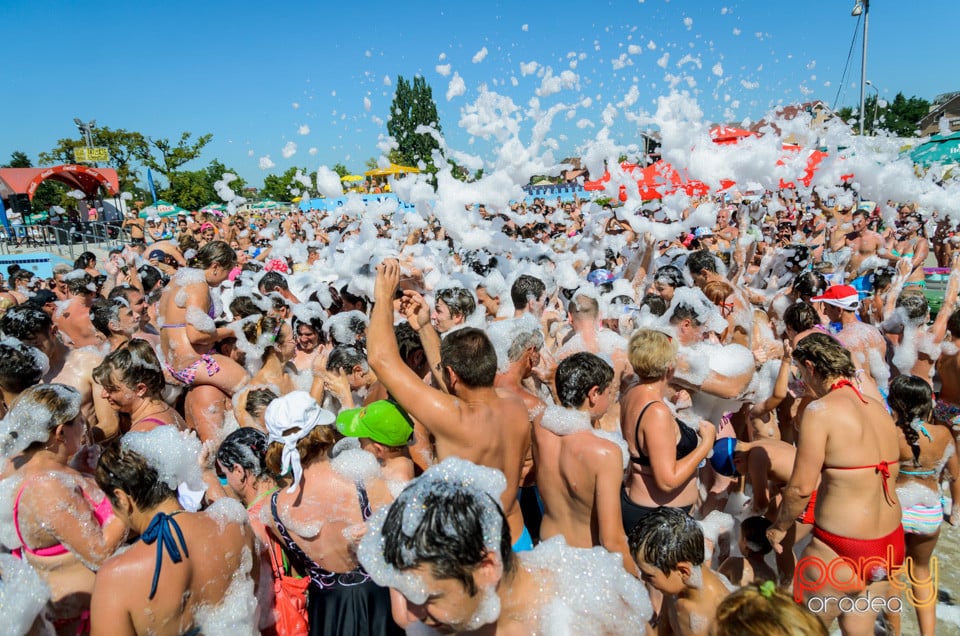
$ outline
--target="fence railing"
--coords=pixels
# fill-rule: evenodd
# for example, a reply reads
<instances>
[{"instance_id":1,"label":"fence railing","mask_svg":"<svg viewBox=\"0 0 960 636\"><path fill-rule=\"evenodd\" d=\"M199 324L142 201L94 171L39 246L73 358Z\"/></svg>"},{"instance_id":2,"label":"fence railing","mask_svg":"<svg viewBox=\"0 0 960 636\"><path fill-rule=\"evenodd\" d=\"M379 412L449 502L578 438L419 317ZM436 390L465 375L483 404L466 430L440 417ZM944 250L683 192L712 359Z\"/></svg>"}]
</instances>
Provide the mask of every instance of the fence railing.
<instances>
[{"instance_id":1,"label":"fence railing","mask_svg":"<svg viewBox=\"0 0 960 636\"><path fill-rule=\"evenodd\" d=\"M0 253L8 254L15 248L23 248L58 252L62 256L69 256L70 260L75 260L77 252L87 251L92 245L103 249L121 248L131 240L129 228L120 228L119 224L100 222L78 222L66 225L43 225L11 224L9 229L0 225Z\"/></svg>"}]
</instances>

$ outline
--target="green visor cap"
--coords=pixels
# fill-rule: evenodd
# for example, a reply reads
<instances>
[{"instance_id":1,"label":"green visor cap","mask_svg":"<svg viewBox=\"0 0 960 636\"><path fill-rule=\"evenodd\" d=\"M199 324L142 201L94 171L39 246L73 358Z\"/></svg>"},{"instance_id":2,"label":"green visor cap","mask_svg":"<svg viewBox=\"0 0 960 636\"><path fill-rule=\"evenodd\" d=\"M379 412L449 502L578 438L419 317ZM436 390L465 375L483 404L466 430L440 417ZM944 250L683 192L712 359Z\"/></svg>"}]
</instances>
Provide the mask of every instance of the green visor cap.
<instances>
[{"instance_id":1,"label":"green visor cap","mask_svg":"<svg viewBox=\"0 0 960 636\"><path fill-rule=\"evenodd\" d=\"M336 426L340 433L348 437L367 438L379 443L389 446L403 446L407 444L413 432L413 427L405 411L393 402L386 400L378 400L364 407L342 411L336 418Z\"/></svg>"}]
</instances>

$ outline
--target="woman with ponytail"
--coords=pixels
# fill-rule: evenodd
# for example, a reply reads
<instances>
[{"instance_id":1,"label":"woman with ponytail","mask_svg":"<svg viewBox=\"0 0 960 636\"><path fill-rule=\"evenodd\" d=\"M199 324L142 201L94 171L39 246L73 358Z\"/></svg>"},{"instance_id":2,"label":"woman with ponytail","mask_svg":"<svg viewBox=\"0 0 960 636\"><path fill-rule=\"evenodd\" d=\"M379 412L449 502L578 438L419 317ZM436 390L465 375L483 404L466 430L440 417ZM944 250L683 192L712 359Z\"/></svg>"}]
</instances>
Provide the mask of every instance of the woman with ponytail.
<instances>
[{"instance_id":1,"label":"woman with ponytail","mask_svg":"<svg viewBox=\"0 0 960 636\"><path fill-rule=\"evenodd\" d=\"M933 395L929 383L917 376L900 375L891 382L888 403L895 417L900 443L900 469L897 481L897 495L901 504L907 556L911 565L910 579L913 584L914 604L922 636L935 634L936 623L936 589L934 585L921 583L930 580L931 557L938 540L944 514L938 486L946 476L950 482L953 502L960 502L960 461L956 455L954 438L949 424L935 419L933 412ZM949 523L955 526L960 522L960 505L956 504L952 508ZM890 615L896 622L900 615Z\"/></svg>"}]
</instances>

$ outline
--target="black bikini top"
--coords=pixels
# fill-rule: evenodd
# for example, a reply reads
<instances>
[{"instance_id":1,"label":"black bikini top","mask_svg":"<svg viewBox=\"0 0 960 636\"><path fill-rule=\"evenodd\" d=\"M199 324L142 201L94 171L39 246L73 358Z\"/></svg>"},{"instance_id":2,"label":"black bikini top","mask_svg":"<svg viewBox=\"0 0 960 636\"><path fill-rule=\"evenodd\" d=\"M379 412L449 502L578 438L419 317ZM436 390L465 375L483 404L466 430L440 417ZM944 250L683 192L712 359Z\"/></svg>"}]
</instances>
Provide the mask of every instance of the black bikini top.
<instances>
[{"instance_id":1,"label":"black bikini top","mask_svg":"<svg viewBox=\"0 0 960 636\"><path fill-rule=\"evenodd\" d=\"M674 418L680 432L680 439L677 443L676 448L676 459L681 459L685 457L696 449L699 443L698 433L678 419ZM634 440L638 455L630 457L630 461L635 464L642 466L650 466L649 458L640 450L639 437L639 426L643 416L648 408L656 402L649 402L643 409L638 417L635 431Z\"/></svg>"}]
</instances>

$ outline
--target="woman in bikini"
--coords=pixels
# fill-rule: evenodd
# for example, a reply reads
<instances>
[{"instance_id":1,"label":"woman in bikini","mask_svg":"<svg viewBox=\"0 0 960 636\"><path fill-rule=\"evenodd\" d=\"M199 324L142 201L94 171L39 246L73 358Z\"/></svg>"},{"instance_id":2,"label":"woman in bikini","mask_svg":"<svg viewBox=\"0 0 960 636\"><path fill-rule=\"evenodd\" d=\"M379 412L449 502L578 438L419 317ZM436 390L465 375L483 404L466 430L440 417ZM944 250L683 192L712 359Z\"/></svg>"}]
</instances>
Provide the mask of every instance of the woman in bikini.
<instances>
[{"instance_id":1,"label":"woman in bikini","mask_svg":"<svg viewBox=\"0 0 960 636\"><path fill-rule=\"evenodd\" d=\"M925 273L923 267L929 253L929 243L923 232L923 220L918 216L909 215L897 223L897 228L894 237L894 243L890 250L890 254L896 258L909 260L910 264L910 270L903 287L912 286L925 287Z\"/></svg>"},{"instance_id":2,"label":"woman in bikini","mask_svg":"<svg viewBox=\"0 0 960 636\"><path fill-rule=\"evenodd\" d=\"M621 498L622 516L625 529L628 533L640 519L660 506L679 507L689 512L698 497L698 467L712 449L716 435L716 427L708 422L701 422L698 431L677 420L665 402L676 361L677 345L669 336L657 330L643 329L634 333L629 342L628 353L631 365L639 380L622 398L621 429L630 451L630 465Z\"/></svg>"},{"instance_id":3,"label":"woman in bikini","mask_svg":"<svg viewBox=\"0 0 960 636\"><path fill-rule=\"evenodd\" d=\"M849 596L866 592L871 599L886 593L888 585L882 578L904 562L904 538L900 507L895 490L900 455L896 427L881 401L865 397L854 383L856 371L849 352L835 338L823 333L810 333L798 342L792 355L808 393L815 398L804 410L799 428L797 457L776 522L766 534L779 553L784 535L807 505L813 491L817 490L813 538L801 558L817 558L830 571L831 580L814 561L798 566L793 586L805 599ZM841 630L846 634L871 633L876 616L875 610L840 612L838 603L826 603L820 616L828 627L839 614ZM861 558L874 560L861 567ZM846 584L844 590L837 589L837 582ZM850 561L837 562L840 556Z\"/></svg>"},{"instance_id":4,"label":"woman in bikini","mask_svg":"<svg viewBox=\"0 0 960 636\"><path fill-rule=\"evenodd\" d=\"M195 258L195 268L180 268L164 291L159 304L161 340L161 353L166 369L173 379L187 386L196 384L213 386L228 396L232 396L240 386L249 379L243 367L225 356L211 352L215 341L236 335L230 328L215 326L214 319L220 312L211 290L219 287L227 278L236 261L236 255L225 242L214 241L201 248Z\"/></svg>"},{"instance_id":5,"label":"woman in bikini","mask_svg":"<svg viewBox=\"0 0 960 636\"><path fill-rule=\"evenodd\" d=\"M897 482L897 494L900 501L906 542L906 554L911 560L912 581L926 581L930 578L931 557L938 540L944 515L939 486L945 477L951 483L951 498L960 502L960 461L957 456L953 434L949 424L934 418L932 406L933 393L928 382L917 376L900 375L891 384L888 402L896 420L899 435L900 453L900 470ZM913 597L921 636L934 635L936 626L936 602L925 603L937 592L928 585L913 584ZM950 524L956 526L960 521L960 504L951 510ZM899 623L900 615L892 613L889 617Z\"/></svg>"},{"instance_id":6,"label":"woman in bikini","mask_svg":"<svg viewBox=\"0 0 960 636\"><path fill-rule=\"evenodd\" d=\"M184 512L177 498L176 483L191 479L169 454L168 427L159 427L147 433L129 433L122 442L105 449L96 469L96 481L108 496L116 514L140 537L126 550L105 562L98 572L91 602L92 636L169 635L179 636L228 633L237 636L255 634L258 623L256 593L260 563L256 555L256 539L242 504L225 496L200 513Z\"/></svg>"},{"instance_id":7,"label":"woman in bikini","mask_svg":"<svg viewBox=\"0 0 960 636\"><path fill-rule=\"evenodd\" d=\"M120 413L120 432L145 432L162 425L173 425L182 429L186 426L180 414L162 399L162 392L165 386L164 376L157 356L149 343L140 339L133 339L107 356L93 371L93 377L102 388L102 395L113 408Z\"/></svg>"},{"instance_id":8,"label":"woman in bikini","mask_svg":"<svg viewBox=\"0 0 960 636\"><path fill-rule=\"evenodd\" d=\"M246 341L245 345L238 340L238 348L246 353L246 366L252 369L251 359L255 354L258 358L259 369L253 376L249 385L240 391L234 401L235 406L234 410L240 426L251 426L263 429L247 411L247 397L254 388L271 388L276 395L284 395L296 389L295 372L289 364L297 351L291 327L279 317L262 315L243 324L243 336Z\"/></svg>"},{"instance_id":9,"label":"woman in bikini","mask_svg":"<svg viewBox=\"0 0 960 636\"><path fill-rule=\"evenodd\" d=\"M113 515L110 503L91 478L70 465L71 458L77 455L86 436L86 424L80 413L80 395L74 388L60 384L37 385L23 392L0 425L0 455L8 458L13 469L0 483L0 499L13 507L1 511L4 538L14 538L13 553L33 566L50 589L53 621L58 633L71 636L85 632L89 625L90 596L94 587L95 569L110 557L126 536L126 526Z\"/></svg>"}]
</instances>

